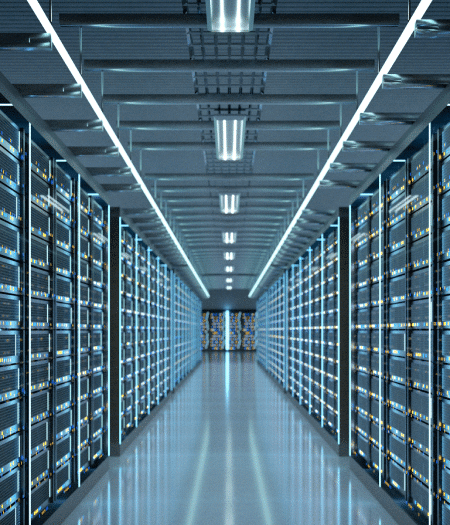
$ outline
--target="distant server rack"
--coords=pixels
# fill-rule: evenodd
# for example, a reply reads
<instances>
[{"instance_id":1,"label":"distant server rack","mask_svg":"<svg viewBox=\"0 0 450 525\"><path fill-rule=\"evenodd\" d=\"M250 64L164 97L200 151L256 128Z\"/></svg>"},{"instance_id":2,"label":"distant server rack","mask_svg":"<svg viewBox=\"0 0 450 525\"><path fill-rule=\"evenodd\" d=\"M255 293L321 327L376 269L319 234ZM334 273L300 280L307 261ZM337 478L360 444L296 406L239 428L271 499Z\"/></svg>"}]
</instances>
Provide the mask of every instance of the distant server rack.
<instances>
[{"instance_id":1,"label":"distant server rack","mask_svg":"<svg viewBox=\"0 0 450 525\"><path fill-rule=\"evenodd\" d=\"M112 349L113 364L112 369L119 380L119 387L114 390L111 401L114 427L112 439L114 456L120 454L120 446L131 431L139 425L141 421L195 366L201 360L201 302L173 271L168 268L121 218L119 209L113 208L112 213L111 241L112 247L112 258L117 258L121 262L112 268L111 278L116 284L113 292L119 299L120 309L117 326L113 324L114 335Z\"/></svg>"},{"instance_id":2,"label":"distant server rack","mask_svg":"<svg viewBox=\"0 0 450 525\"><path fill-rule=\"evenodd\" d=\"M84 476L107 452L107 415L108 359L106 306L108 301L107 293L108 211L81 189L79 177L74 179L30 139L31 126L26 132L20 130L4 115L0 114L0 363L2 379L0 383L0 523L16 524L39 520L52 505L60 501L68 491L80 485Z\"/></svg>"},{"instance_id":3,"label":"distant server rack","mask_svg":"<svg viewBox=\"0 0 450 525\"><path fill-rule=\"evenodd\" d=\"M241 319L242 327L242 337L241 345L244 350L251 351L255 351L255 312L242 312L242 321Z\"/></svg>"},{"instance_id":4,"label":"distant server rack","mask_svg":"<svg viewBox=\"0 0 450 525\"><path fill-rule=\"evenodd\" d=\"M345 290L348 285L348 259L338 257L342 246L348 247L348 209L341 209L337 223L311 247L306 252L288 271L258 299L256 317L257 359L308 412L322 427L327 429L340 455L348 451L348 406L341 407L342 396L348 399L348 368L348 295Z\"/></svg>"}]
</instances>

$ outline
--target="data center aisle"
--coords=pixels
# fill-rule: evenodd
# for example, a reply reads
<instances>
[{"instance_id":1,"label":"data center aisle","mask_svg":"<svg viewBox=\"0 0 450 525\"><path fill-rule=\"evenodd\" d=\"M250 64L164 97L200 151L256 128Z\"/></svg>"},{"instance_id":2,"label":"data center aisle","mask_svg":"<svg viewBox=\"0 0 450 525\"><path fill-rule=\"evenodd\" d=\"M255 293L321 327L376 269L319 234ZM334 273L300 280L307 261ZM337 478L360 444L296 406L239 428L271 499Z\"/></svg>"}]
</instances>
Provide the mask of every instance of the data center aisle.
<instances>
[{"instance_id":1,"label":"data center aisle","mask_svg":"<svg viewBox=\"0 0 450 525\"><path fill-rule=\"evenodd\" d=\"M151 422L146 433L140 436L123 456L114 460L114 465L65 522L71 525L91 524L100 525L299 525L305 523L317 525L394 525L393 520L352 473L347 470L345 459L337 457L311 427L307 420L256 362L255 353L208 353L203 355L203 362L167 401Z\"/></svg>"}]
</instances>

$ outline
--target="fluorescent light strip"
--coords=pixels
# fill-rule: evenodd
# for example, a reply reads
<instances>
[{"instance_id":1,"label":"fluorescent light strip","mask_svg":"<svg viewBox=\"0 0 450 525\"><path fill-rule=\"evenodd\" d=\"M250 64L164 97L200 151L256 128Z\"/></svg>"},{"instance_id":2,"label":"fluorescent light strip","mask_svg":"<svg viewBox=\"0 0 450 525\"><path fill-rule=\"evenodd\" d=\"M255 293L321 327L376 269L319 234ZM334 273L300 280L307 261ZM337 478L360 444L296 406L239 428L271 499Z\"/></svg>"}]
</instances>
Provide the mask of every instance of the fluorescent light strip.
<instances>
[{"instance_id":1,"label":"fluorescent light strip","mask_svg":"<svg viewBox=\"0 0 450 525\"><path fill-rule=\"evenodd\" d=\"M233 151L232 160L237 160L238 155L237 154L237 138L238 134L237 129L238 122L239 121L235 120L233 122ZM234 198L234 196L231 197Z\"/></svg>"},{"instance_id":2,"label":"fluorescent light strip","mask_svg":"<svg viewBox=\"0 0 450 525\"><path fill-rule=\"evenodd\" d=\"M115 146L117 147L122 158L131 171L135 179L163 224L198 283L205 294L206 298L210 298L210 294L200 278L175 235L157 204L115 133L86 83L59 37L56 31L37 0L27 0L30 6L46 32L51 34L53 45L68 68L76 83L81 85L82 92L92 108L98 119L102 121L104 129L107 133Z\"/></svg>"},{"instance_id":3,"label":"fluorescent light strip","mask_svg":"<svg viewBox=\"0 0 450 525\"><path fill-rule=\"evenodd\" d=\"M342 149L344 141L348 140L355 127L358 125L361 113L365 112L367 108L382 84L382 80L384 75L389 73L392 67L411 36L414 32L416 21L423 18L426 11L432 2L432 0L421 0L414 13L387 58L362 101L336 145L327 160L325 164L289 225L271 256L256 281L248 295L251 298L276 257L278 253L319 187L321 182L327 174L331 165L336 159Z\"/></svg>"},{"instance_id":4,"label":"fluorescent light strip","mask_svg":"<svg viewBox=\"0 0 450 525\"><path fill-rule=\"evenodd\" d=\"M224 120L222 121L223 133L223 160L228 160L227 141L227 133L226 120Z\"/></svg>"},{"instance_id":5,"label":"fluorescent light strip","mask_svg":"<svg viewBox=\"0 0 450 525\"><path fill-rule=\"evenodd\" d=\"M225 23L226 19L225 12L225 0L220 0L220 30L221 32L225 32L226 30Z\"/></svg>"}]
</instances>

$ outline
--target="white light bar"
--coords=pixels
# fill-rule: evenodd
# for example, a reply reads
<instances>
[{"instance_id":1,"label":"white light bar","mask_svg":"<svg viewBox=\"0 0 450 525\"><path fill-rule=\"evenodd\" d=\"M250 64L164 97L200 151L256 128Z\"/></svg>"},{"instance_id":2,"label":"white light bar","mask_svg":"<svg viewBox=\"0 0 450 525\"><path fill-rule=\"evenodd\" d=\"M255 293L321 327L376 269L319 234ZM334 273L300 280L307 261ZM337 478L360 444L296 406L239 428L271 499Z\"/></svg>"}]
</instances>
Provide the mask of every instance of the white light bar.
<instances>
[{"instance_id":1,"label":"white light bar","mask_svg":"<svg viewBox=\"0 0 450 525\"><path fill-rule=\"evenodd\" d=\"M233 33L248 32L253 30L254 18L254 12L255 0L206 0L207 25L208 31L217 32L229 32Z\"/></svg>"},{"instance_id":2,"label":"white light bar","mask_svg":"<svg viewBox=\"0 0 450 525\"><path fill-rule=\"evenodd\" d=\"M220 209L221 213L226 214L235 214L239 212L240 194L219 194L220 205Z\"/></svg>"},{"instance_id":3,"label":"white light bar","mask_svg":"<svg viewBox=\"0 0 450 525\"><path fill-rule=\"evenodd\" d=\"M237 234L236 232L224 232L223 231L222 236L223 243L228 244L233 244L236 242Z\"/></svg>"},{"instance_id":4,"label":"white light bar","mask_svg":"<svg viewBox=\"0 0 450 525\"><path fill-rule=\"evenodd\" d=\"M230 261L235 259L235 252L224 252L224 256L225 260L226 260Z\"/></svg>"},{"instance_id":5,"label":"white light bar","mask_svg":"<svg viewBox=\"0 0 450 525\"><path fill-rule=\"evenodd\" d=\"M214 118L215 139L216 149L216 156L218 160L227 161L235 161L242 160L244 151L246 120L246 116L221 116Z\"/></svg>"},{"instance_id":6,"label":"white light bar","mask_svg":"<svg viewBox=\"0 0 450 525\"><path fill-rule=\"evenodd\" d=\"M414 32L416 20L422 19L432 0L421 0L406 26L374 80L342 135L324 165L322 169L282 237L256 281L248 295L249 299L253 296L260 283L288 237L319 187L321 182L327 174L331 164L335 161L341 150L344 142L348 140L351 134L359 122L361 113L365 112L378 90L382 86L383 75L388 74L409 39Z\"/></svg>"},{"instance_id":7,"label":"white light bar","mask_svg":"<svg viewBox=\"0 0 450 525\"><path fill-rule=\"evenodd\" d=\"M234 271L234 267L232 266L226 266L225 268L225 272L230 273Z\"/></svg>"},{"instance_id":8,"label":"white light bar","mask_svg":"<svg viewBox=\"0 0 450 525\"><path fill-rule=\"evenodd\" d=\"M233 278L229 277L227 278L226 279L226 283L231 283L233 282Z\"/></svg>"},{"instance_id":9,"label":"white light bar","mask_svg":"<svg viewBox=\"0 0 450 525\"><path fill-rule=\"evenodd\" d=\"M227 287L226 285L226 290L232 290L232 286L228 285Z\"/></svg>"},{"instance_id":10,"label":"white light bar","mask_svg":"<svg viewBox=\"0 0 450 525\"><path fill-rule=\"evenodd\" d=\"M38 0L27 0L30 6L46 32L51 34L53 45L68 68L74 79L81 87L83 94L96 115L101 121L105 130L114 144L118 149L120 155L125 163L130 169L132 174L139 185L173 241L207 298L209 298L210 294L197 273L160 209L131 160L123 146L100 107L59 37L58 34L47 17Z\"/></svg>"}]
</instances>

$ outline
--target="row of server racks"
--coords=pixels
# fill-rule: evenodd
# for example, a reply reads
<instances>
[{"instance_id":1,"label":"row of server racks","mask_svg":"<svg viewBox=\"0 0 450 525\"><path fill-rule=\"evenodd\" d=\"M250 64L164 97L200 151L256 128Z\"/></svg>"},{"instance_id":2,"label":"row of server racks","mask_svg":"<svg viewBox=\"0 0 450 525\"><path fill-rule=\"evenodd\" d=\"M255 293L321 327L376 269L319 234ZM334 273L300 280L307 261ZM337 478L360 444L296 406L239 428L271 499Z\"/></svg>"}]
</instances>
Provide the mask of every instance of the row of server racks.
<instances>
[{"instance_id":1,"label":"row of server racks","mask_svg":"<svg viewBox=\"0 0 450 525\"><path fill-rule=\"evenodd\" d=\"M338 342L349 333L340 328L339 315L343 316L348 310L344 295L340 293L342 279L348 284L348 270L339 266L346 261L338 256L341 243L348 243L348 211L343 208L337 223L327 236L323 235L288 271L258 299L256 317L256 341L257 359L283 386L334 438L341 448L347 441L345 419L346 407L340 408L340 402L349 383L341 369L348 363L348 352L343 353L344 346Z\"/></svg>"},{"instance_id":2,"label":"row of server racks","mask_svg":"<svg viewBox=\"0 0 450 525\"><path fill-rule=\"evenodd\" d=\"M67 164L57 160L34 141L32 128L20 129L0 112L0 525L14 525L43 522L86 478L99 463L111 453L111 444L118 440L112 433L112 407L120 405L123 436L188 373L200 359L200 331L201 305L199 299L126 228L121 239L110 234L111 209L95 194L91 194L79 176L64 168ZM121 378L111 378L110 312L115 306L124 314L119 327L123 343L120 349ZM110 254L115 243L123 253L123 272L112 273ZM110 280L121 283L123 297L112 298ZM123 385L124 398L112 397L113 385Z\"/></svg>"},{"instance_id":3,"label":"row of server racks","mask_svg":"<svg viewBox=\"0 0 450 525\"><path fill-rule=\"evenodd\" d=\"M284 276L259 298L257 306L257 350L259 360L332 434L347 426L348 440L341 436L341 442L347 442L349 456L372 476L384 493L391 497L418 523L450 525L450 158L450 127L433 131L430 124L427 143L417 153L381 174L368 193L360 196L345 216L341 212L335 231L312 246ZM344 289L338 261L347 258L347 281ZM346 326L340 307L342 303L339 294L349 303ZM338 237L344 220L350 235L345 243ZM343 330L348 331L347 352L341 347ZM348 395L338 387L347 374Z\"/></svg>"}]
</instances>

